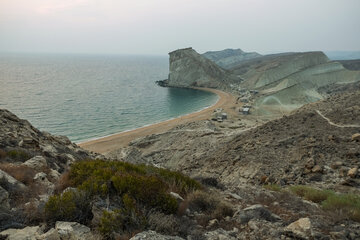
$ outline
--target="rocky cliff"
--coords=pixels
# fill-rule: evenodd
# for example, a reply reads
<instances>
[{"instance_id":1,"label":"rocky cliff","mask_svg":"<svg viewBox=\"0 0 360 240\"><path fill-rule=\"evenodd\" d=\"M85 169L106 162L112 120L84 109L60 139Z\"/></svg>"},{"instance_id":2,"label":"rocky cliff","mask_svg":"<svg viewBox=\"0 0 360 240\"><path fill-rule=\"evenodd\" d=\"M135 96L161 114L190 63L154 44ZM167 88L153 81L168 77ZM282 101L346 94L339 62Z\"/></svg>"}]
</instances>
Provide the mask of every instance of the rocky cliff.
<instances>
[{"instance_id":1,"label":"rocky cliff","mask_svg":"<svg viewBox=\"0 0 360 240\"><path fill-rule=\"evenodd\" d=\"M254 52L245 52L240 49L224 49L226 50L218 51L211 51L205 52L202 56L214 62L221 67L226 69L230 69L238 65L243 61L259 57L263 56L262 55L258 53Z\"/></svg>"},{"instance_id":2,"label":"rocky cliff","mask_svg":"<svg viewBox=\"0 0 360 240\"><path fill-rule=\"evenodd\" d=\"M180 49L169 53L169 59L170 63L169 76L167 83L168 86L173 87L206 87L222 89L229 89L229 84L233 82L239 82L241 79L234 76L228 71L223 69L213 62L203 57L191 48L187 48L183 49Z\"/></svg>"}]
</instances>

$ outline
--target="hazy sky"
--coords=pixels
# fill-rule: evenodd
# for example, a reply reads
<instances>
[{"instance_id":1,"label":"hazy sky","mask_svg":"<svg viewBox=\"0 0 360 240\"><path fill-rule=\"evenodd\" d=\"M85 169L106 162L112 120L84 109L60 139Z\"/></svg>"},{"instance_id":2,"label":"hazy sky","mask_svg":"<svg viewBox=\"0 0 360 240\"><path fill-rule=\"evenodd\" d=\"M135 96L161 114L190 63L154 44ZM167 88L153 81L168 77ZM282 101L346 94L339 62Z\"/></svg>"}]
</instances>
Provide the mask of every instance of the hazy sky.
<instances>
[{"instance_id":1,"label":"hazy sky","mask_svg":"<svg viewBox=\"0 0 360 240\"><path fill-rule=\"evenodd\" d=\"M360 0L0 0L0 51L35 52L92 53L149 54L156 54L165 55L172 50L191 46L199 52L210 50L220 50L226 48L240 48L246 51L256 51L263 53L287 51L330 50L360 50Z\"/></svg>"}]
</instances>

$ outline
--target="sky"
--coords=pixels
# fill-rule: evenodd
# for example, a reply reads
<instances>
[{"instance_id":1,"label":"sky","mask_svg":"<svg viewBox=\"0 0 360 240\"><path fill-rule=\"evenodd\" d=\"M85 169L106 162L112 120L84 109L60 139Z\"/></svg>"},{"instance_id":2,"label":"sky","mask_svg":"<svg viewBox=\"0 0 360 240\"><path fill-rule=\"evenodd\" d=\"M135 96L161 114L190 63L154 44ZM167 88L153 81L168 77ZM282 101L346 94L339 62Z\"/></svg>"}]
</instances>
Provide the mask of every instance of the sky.
<instances>
[{"instance_id":1,"label":"sky","mask_svg":"<svg viewBox=\"0 0 360 240\"><path fill-rule=\"evenodd\" d=\"M227 48L240 48L245 51L255 51L263 54L276 52L321 50L326 51L360 51L360 0L0 0L0 52L82 53L97 54L132 54L165 55L172 50L188 47L192 47L200 53L210 50L219 50Z\"/></svg>"}]
</instances>

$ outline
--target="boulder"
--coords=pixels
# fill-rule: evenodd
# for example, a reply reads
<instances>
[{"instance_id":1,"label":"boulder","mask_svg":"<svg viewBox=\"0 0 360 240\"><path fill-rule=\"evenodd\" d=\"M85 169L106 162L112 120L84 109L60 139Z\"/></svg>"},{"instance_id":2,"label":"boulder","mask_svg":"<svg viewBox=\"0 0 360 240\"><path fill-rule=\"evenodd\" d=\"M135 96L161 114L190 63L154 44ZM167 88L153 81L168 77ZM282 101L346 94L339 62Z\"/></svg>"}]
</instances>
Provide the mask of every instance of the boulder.
<instances>
[{"instance_id":1,"label":"boulder","mask_svg":"<svg viewBox=\"0 0 360 240\"><path fill-rule=\"evenodd\" d=\"M36 156L28 160L21 164L27 166L36 170L41 171L43 170L43 168L47 167L47 163L46 159L42 156Z\"/></svg>"},{"instance_id":2,"label":"boulder","mask_svg":"<svg viewBox=\"0 0 360 240\"><path fill-rule=\"evenodd\" d=\"M178 202L179 203L183 202L184 200L180 195L174 192L170 192L170 195L175 198Z\"/></svg>"},{"instance_id":3,"label":"boulder","mask_svg":"<svg viewBox=\"0 0 360 240\"><path fill-rule=\"evenodd\" d=\"M355 168L351 168L348 172L347 175L352 178L355 178L358 172L358 168L357 167L353 167Z\"/></svg>"},{"instance_id":4,"label":"boulder","mask_svg":"<svg viewBox=\"0 0 360 240\"><path fill-rule=\"evenodd\" d=\"M207 240L234 240L238 239L237 236L238 231L235 227L233 231L227 231L221 228L219 228L213 231L207 232L204 234L204 238Z\"/></svg>"},{"instance_id":5,"label":"boulder","mask_svg":"<svg viewBox=\"0 0 360 240\"><path fill-rule=\"evenodd\" d=\"M258 204L251 206L242 210L236 211L233 217L238 222L242 224L248 223L251 219L263 219L267 221L273 222L281 220L282 219L278 216L272 213L268 210L262 205Z\"/></svg>"},{"instance_id":6,"label":"boulder","mask_svg":"<svg viewBox=\"0 0 360 240\"><path fill-rule=\"evenodd\" d=\"M309 218L301 218L287 226L285 229L286 232L292 234L290 235L295 235L295 237L306 239L309 239L312 235L312 233L313 231L311 222Z\"/></svg>"},{"instance_id":7,"label":"boulder","mask_svg":"<svg viewBox=\"0 0 360 240\"><path fill-rule=\"evenodd\" d=\"M333 169L337 169L344 165L343 162L339 161L337 161L333 163L332 162L331 167Z\"/></svg>"},{"instance_id":8,"label":"boulder","mask_svg":"<svg viewBox=\"0 0 360 240\"><path fill-rule=\"evenodd\" d=\"M59 240L61 239L59 234L57 230L53 228L52 227L49 231L37 237L38 240Z\"/></svg>"},{"instance_id":9,"label":"boulder","mask_svg":"<svg viewBox=\"0 0 360 240\"><path fill-rule=\"evenodd\" d=\"M40 231L40 227L38 226L34 226L36 227L26 227L22 229L8 229L4 231L0 232L0 237L8 237L5 239L10 240L25 240L23 239L30 240L37 240L36 236L37 236Z\"/></svg>"},{"instance_id":10,"label":"boulder","mask_svg":"<svg viewBox=\"0 0 360 240\"><path fill-rule=\"evenodd\" d=\"M76 222L67 222L60 221L56 222L55 228L60 236L61 239L64 240L76 239L81 240L87 240L91 239L93 235L92 236L91 229L86 226Z\"/></svg>"},{"instance_id":11,"label":"boulder","mask_svg":"<svg viewBox=\"0 0 360 240\"><path fill-rule=\"evenodd\" d=\"M158 233L154 231L148 230L150 231L145 231L137 234L129 240L185 240L182 238L177 236L173 236L163 235Z\"/></svg>"},{"instance_id":12,"label":"boulder","mask_svg":"<svg viewBox=\"0 0 360 240\"><path fill-rule=\"evenodd\" d=\"M13 188L20 190L26 190L27 188L24 184L20 182L7 173L1 170L0 171L0 178Z\"/></svg>"},{"instance_id":13,"label":"boulder","mask_svg":"<svg viewBox=\"0 0 360 240\"><path fill-rule=\"evenodd\" d=\"M351 139L353 140L351 141L355 141L360 142L360 133L357 133L353 134Z\"/></svg>"},{"instance_id":14,"label":"boulder","mask_svg":"<svg viewBox=\"0 0 360 240\"><path fill-rule=\"evenodd\" d=\"M311 171L314 173L323 173L323 169L322 166L318 165L315 165L312 169Z\"/></svg>"}]
</instances>

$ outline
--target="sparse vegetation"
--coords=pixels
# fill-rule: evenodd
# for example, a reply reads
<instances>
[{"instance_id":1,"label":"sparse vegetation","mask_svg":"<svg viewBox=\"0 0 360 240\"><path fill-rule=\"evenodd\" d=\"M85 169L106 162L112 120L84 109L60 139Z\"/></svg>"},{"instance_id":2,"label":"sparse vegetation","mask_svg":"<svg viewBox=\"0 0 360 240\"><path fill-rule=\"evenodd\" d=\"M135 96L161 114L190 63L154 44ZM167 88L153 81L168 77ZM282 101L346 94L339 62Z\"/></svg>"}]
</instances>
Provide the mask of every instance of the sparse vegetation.
<instances>
[{"instance_id":1,"label":"sparse vegetation","mask_svg":"<svg viewBox=\"0 0 360 240\"><path fill-rule=\"evenodd\" d=\"M360 222L360 196L353 194L344 194L336 193L330 190L322 190L316 189L306 186L293 186L289 189L297 195L302 197L310 201L321 204L324 210L334 211L338 213L340 217L351 219Z\"/></svg>"}]
</instances>

